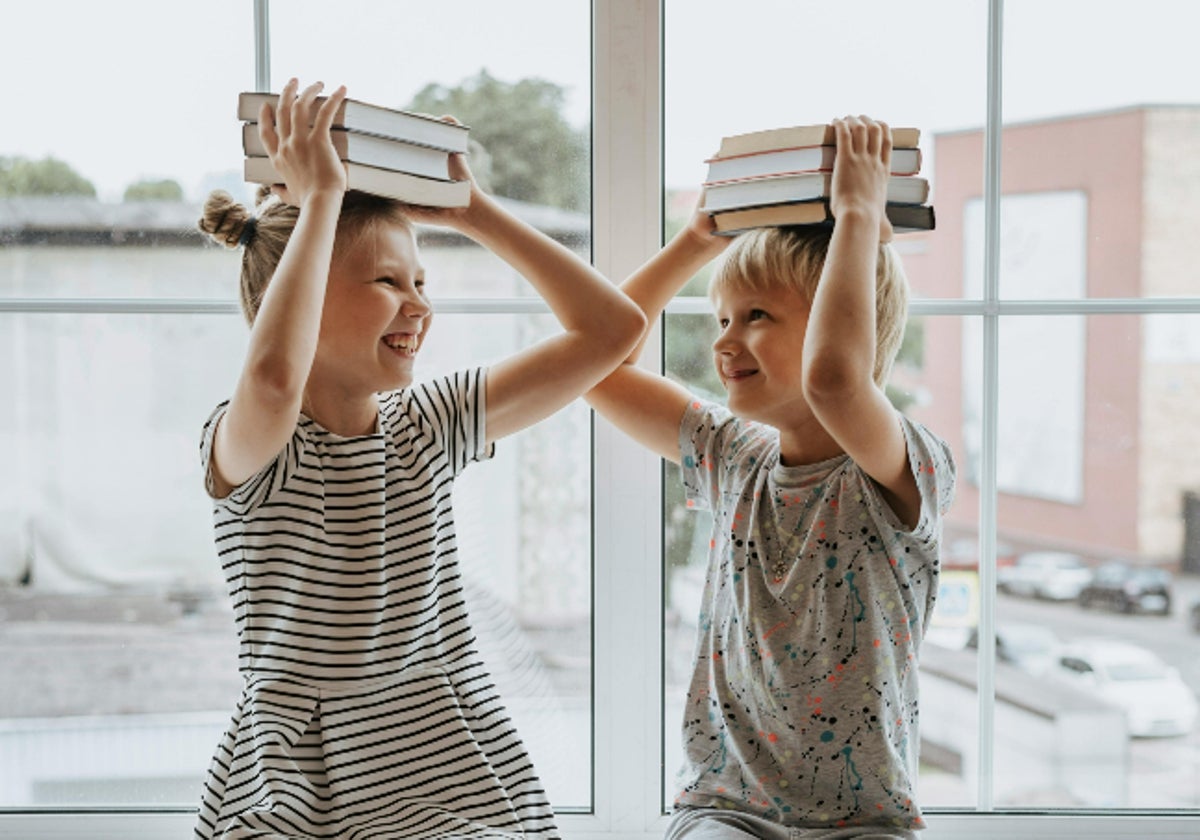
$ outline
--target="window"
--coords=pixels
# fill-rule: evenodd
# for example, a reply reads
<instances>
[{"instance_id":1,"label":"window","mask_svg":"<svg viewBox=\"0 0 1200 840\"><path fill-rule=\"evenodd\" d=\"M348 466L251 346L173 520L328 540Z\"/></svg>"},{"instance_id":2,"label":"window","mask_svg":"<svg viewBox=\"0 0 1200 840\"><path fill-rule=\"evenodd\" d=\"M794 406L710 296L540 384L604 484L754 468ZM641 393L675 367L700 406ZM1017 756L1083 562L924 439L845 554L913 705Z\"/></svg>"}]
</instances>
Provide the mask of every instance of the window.
<instances>
[{"instance_id":1,"label":"window","mask_svg":"<svg viewBox=\"0 0 1200 840\"><path fill-rule=\"evenodd\" d=\"M40 83L11 90L13 114L0 141L0 179L31 162L22 177L53 176L48 196L0 196L0 384L12 398L0 406L0 663L0 829L7 836L181 836L190 830L199 783L237 691L236 642L215 565L195 454L198 425L236 377L246 331L236 307L236 257L190 235L198 201L216 185L243 195L232 93L293 75L349 84L353 96L398 104L481 85L538 78L562 125L545 148L562 180L532 200L494 157L491 172L535 223L618 279L635 269L685 217L718 139L726 134L861 111L918 127L938 228L897 241L914 291L907 341L891 385L894 402L948 439L959 461L958 497L948 518L937 616L923 650L922 789L930 837L1194 836L1200 811L1200 730L1148 701L1200 692L1200 638L1188 620L1200 598L1200 469L1194 431L1200 424L1200 286L1191 256L1200 190L1192 153L1200 136L1200 92L1191 43L1198 13L1184 0L1148 0L1140 5L986 0L809 4L697 0L408 4L297 2L216 2L189 16L151 0L114 0L105 4L9 4L0 70L15 80L38 68ZM503 444L462 482L459 526L484 646L571 838L661 837L678 751L676 735L702 569L705 524L680 511L676 476L580 405ZM505 267L485 252L429 230L423 244L439 315L425 362L430 373L496 355L552 328L552 319ZM672 305L662 327L663 370L719 399L708 356L711 323L702 275ZM1167 591L1108 584L1095 571L1114 562L1166 573ZM1097 673L1136 677L1142 686L1125 706Z\"/></svg>"}]
</instances>

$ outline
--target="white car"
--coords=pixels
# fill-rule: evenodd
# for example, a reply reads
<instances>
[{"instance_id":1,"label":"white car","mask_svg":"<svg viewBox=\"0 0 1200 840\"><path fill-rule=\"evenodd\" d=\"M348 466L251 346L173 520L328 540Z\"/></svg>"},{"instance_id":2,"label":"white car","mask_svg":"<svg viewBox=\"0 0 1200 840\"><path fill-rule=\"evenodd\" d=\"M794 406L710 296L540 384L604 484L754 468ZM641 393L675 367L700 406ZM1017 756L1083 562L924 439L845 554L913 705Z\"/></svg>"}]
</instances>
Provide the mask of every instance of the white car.
<instances>
[{"instance_id":1,"label":"white car","mask_svg":"<svg viewBox=\"0 0 1200 840\"><path fill-rule=\"evenodd\" d=\"M997 588L1004 593L1062 601L1076 600L1083 588L1091 582L1093 575L1092 569L1077 555L1065 552L1049 551L1025 553L1017 558L1013 565L997 568Z\"/></svg>"},{"instance_id":2,"label":"white car","mask_svg":"<svg viewBox=\"0 0 1200 840\"><path fill-rule=\"evenodd\" d=\"M1062 642L1052 630L1044 626L1021 622L1007 622L997 627L995 649L997 660L1011 664L1031 674L1042 675L1057 663ZM978 629L972 628L966 647L973 649L978 648Z\"/></svg>"},{"instance_id":3,"label":"white car","mask_svg":"<svg viewBox=\"0 0 1200 840\"><path fill-rule=\"evenodd\" d=\"M1059 651L1055 673L1066 681L1124 711L1129 733L1137 737L1183 735L1192 732L1200 707L1194 693L1183 681L1175 668L1170 667L1151 651L1130 643L1114 640L1098 639L1067 644Z\"/></svg>"}]
</instances>

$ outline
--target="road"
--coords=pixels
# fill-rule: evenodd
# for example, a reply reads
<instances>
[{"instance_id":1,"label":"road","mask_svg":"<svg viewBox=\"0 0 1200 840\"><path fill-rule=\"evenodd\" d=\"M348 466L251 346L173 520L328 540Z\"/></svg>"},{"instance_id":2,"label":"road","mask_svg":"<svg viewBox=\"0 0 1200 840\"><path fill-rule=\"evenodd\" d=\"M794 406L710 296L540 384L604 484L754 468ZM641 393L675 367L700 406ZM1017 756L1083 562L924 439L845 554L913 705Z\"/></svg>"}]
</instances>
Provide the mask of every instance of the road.
<instances>
[{"instance_id":1,"label":"road","mask_svg":"<svg viewBox=\"0 0 1200 840\"><path fill-rule=\"evenodd\" d=\"M1200 596L1200 579L1182 578L1175 581L1172 614L1168 616L1128 615L1110 611L1084 609L1075 603L1054 603L999 594L996 607L996 623L1001 626L1007 621L1040 624L1050 628L1065 642L1103 637L1129 641L1156 652L1164 661L1178 669L1185 682L1200 696L1200 635L1190 631L1186 614L1187 606ZM1200 730L1199 726L1186 737L1131 739L1129 793L1129 806L1151 808L1200 807Z\"/></svg>"}]
</instances>

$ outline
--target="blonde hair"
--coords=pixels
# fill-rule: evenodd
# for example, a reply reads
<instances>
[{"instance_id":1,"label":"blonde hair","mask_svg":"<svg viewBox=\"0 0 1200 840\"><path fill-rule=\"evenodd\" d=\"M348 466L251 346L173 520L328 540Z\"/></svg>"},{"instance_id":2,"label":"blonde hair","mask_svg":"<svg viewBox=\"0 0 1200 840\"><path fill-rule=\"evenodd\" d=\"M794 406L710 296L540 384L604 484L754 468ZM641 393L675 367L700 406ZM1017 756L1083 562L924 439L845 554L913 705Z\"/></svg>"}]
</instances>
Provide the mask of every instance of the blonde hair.
<instances>
[{"instance_id":1,"label":"blonde hair","mask_svg":"<svg viewBox=\"0 0 1200 840\"><path fill-rule=\"evenodd\" d=\"M772 227L752 230L738 236L727 250L715 270L709 289L709 298L714 298L723 289L766 292L781 288L789 288L811 304L821 277L832 232L828 228ZM903 337L907 318L908 286L900 259L890 244L881 242L878 253L876 275L876 347L873 379L882 388L889 376Z\"/></svg>"},{"instance_id":2,"label":"blonde hair","mask_svg":"<svg viewBox=\"0 0 1200 840\"><path fill-rule=\"evenodd\" d=\"M214 241L230 249L241 247L243 251L240 281L240 303L247 322L253 324L269 282L277 267L299 217L299 209L286 203L273 194L266 185L257 190L253 212L224 190L213 191L206 200L198 227ZM344 196L338 221L334 252L335 256L346 248L353 247L376 223L394 224L412 230L412 226L400 202L356 191L347 191Z\"/></svg>"}]
</instances>

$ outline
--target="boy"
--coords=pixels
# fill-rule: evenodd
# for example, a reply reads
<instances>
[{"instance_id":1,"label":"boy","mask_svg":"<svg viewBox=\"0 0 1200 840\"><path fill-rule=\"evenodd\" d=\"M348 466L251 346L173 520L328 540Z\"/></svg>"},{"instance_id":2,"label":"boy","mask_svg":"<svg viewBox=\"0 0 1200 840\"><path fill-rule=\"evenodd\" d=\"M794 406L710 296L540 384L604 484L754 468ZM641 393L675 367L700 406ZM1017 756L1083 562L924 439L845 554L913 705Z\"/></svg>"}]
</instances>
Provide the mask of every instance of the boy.
<instances>
[{"instance_id":1,"label":"boy","mask_svg":"<svg viewBox=\"0 0 1200 840\"><path fill-rule=\"evenodd\" d=\"M695 662L682 725L686 762L680 773L669 839L907 837L923 825L914 791L917 772L917 650L936 595L940 519L953 495L954 465L946 444L895 410L882 391L902 335L908 296L884 211L891 147L890 130L869 118L835 120L837 144L831 200L833 230L763 229L739 236L716 272L710 293L721 330L713 348L716 369L728 392L728 410L698 400L676 383L635 367L640 348L586 398L629 435L681 466L690 507L708 507L714 520ZM698 211L687 228L623 284L653 323L678 289L730 241L713 235L711 219Z\"/></svg>"}]
</instances>

